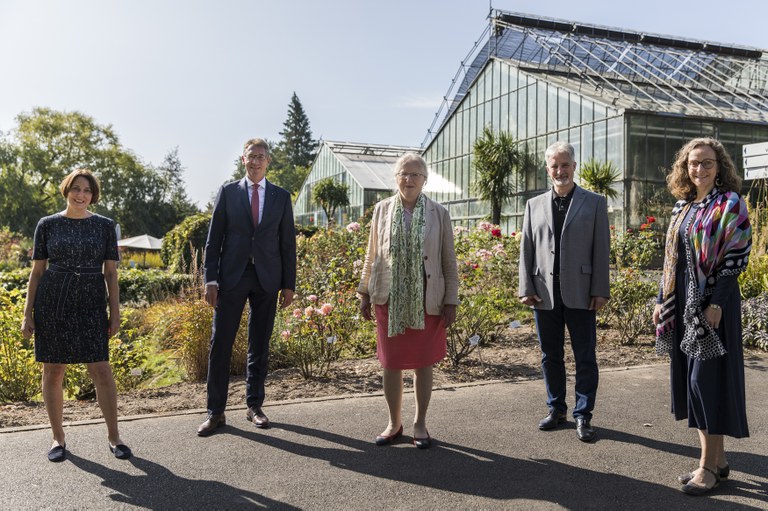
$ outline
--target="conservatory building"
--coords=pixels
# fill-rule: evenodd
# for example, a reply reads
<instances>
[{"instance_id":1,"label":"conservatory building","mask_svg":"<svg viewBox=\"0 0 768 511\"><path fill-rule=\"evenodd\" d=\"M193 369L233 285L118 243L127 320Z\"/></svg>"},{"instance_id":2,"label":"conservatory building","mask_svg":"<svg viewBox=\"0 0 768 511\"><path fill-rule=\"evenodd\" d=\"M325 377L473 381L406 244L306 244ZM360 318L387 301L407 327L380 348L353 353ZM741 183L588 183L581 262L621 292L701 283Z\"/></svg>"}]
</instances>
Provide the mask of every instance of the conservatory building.
<instances>
[{"instance_id":1,"label":"conservatory building","mask_svg":"<svg viewBox=\"0 0 768 511\"><path fill-rule=\"evenodd\" d=\"M489 204L476 198L472 148L485 127L508 132L539 161L533 169L513 178L517 192L502 210L502 228L508 232L520 229L526 200L550 188L542 158L546 146L562 139L575 146L577 162L611 162L622 176L614 187L618 195L609 201L610 221L618 227L637 226L648 215L660 216L674 201L665 186L666 169L670 169L676 151L691 137L712 136L722 140L742 173L742 145L768 140L768 51L742 46L676 38L494 10L488 28L463 63L423 143L423 153L433 173L440 177L441 186L431 191L431 196L448 207L454 222L469 225L489 216ZM357 208L370 203L358 191Z\"/></svg>"},{"instance_id":2,"label":"conservatory building","mask_svg":"<svg viewBox=\"0 0 768 511\"><path fill-rule=\"evenodd\" d=\"M344 142L322 141L318 153L310 168L310 172L304 182L294 205L294 213L296 224L326 226L328 221L322 207L313 200L312 191L314 186L318 181L329 178L348 186L349 207L337 209L335 221L337 225L343 225L349 222L358 220L366 210L382 199L393 194L396 187L393 171L393 165L400 156L406 152L420 152L419 147L393 146Z\"/></svg>"}]
</instances>

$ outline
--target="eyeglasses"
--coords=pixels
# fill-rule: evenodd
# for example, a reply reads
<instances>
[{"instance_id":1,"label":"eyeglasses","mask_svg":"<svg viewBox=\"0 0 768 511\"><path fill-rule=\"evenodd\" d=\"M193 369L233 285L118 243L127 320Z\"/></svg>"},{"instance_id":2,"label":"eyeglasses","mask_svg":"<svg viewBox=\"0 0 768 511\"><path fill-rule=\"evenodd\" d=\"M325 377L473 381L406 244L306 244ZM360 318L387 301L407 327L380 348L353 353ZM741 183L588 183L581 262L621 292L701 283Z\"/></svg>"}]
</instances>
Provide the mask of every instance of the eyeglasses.
<instances>
[{"instance_id":1,"label":"eyeglasses","mask_svg":"<svg viewBox=\"0 0 768 511\"><path fill-rule=\"evenodd\" d=\"M261 162L266 161L269 157L268 155L260 154L256 155L250 155L246 157L246 160L250 162L257 161Z\"/></svg>"},{"instance_id":2,"label":"eyeglasses","mask_svg":"<svg viewBox=\"0 0 768 511\"><path fill-rule=\"evenodd\" d=\"M400 180L404 180L408 179L415 180L418 178L423 178L427 177L423 174L417 173L398 173L397 176Z\"/></svg>"},{"instance_id":3,"label":"eyeglasses","mask_svg":"<svg viewBox=\"0 0 768 511\"><path fill-rule=\"evenodd\" d=\"M689 160L687 163L688 169L693 170L700 166L705 169L712 169L717 162L717 159L705 159L701 161L693 160Z\"/></svg>"}]
</instances>

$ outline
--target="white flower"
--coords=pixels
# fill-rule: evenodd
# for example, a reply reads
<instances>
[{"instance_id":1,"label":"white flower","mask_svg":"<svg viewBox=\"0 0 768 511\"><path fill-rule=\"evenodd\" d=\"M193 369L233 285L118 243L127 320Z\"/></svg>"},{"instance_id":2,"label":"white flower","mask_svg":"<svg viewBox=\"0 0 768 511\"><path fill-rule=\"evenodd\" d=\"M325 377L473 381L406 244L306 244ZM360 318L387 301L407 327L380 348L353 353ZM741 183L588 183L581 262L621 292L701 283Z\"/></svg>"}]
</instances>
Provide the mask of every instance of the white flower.
<instances>
[{"instance_id":1,"label":"white flower","mask_svg":"<svg viewBox=\"0 0 768 511\"><path fill-rule=\"evenodd\" d=\"M478 345L480 341L480 336L477 334L475 334L468 339L470 345L475 346L477 346Z\"/></svg>"}]
</instances>

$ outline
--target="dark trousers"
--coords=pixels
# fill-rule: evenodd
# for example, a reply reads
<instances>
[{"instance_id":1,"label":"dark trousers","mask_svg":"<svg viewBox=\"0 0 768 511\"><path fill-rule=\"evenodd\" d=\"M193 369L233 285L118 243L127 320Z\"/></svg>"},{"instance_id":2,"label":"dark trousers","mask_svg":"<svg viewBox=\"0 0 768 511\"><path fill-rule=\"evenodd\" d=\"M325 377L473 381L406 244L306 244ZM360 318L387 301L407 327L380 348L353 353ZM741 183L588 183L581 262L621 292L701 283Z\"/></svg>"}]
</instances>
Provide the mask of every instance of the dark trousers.
<instances>
[{"instance_id":1,"label":"dark trousers","mask_svg":"<svg viewBox=\"0 0 768 511\"><path fill-rule=\"evenodd\" d=\"M596 311L581 309L572 309L565 306L562 301L559 283L555 283L553 310L535 310L534 314L542 353L542 366L548 398L547 403L549 407L563 413L567 412L566 395L566 374L564 358L565 326L569 332L576 365L576 402L572 416L591 419L595 401L599 377L596 355Z\"/></svg>"},{"instance_id":2,"label":"dark trousers","mask_svg":"<svg viewBox=\"0 0 768 511\"><path fill-rule=\"evenodd\" d=\"M248 350L246 380L247 406L252 407L261 407L265 396L265 382L268 368L269 342L273 329L277 304L277 293L266 293L259 283L254 267L249 264L241 280L234 289L219 292L217 305L214 313L212 335L209 352L207 387L207 405L208 413L215 414L223 413L226 407L232 350L246 300L249 304L248 337Z\"/></svg>"}]
</instances>

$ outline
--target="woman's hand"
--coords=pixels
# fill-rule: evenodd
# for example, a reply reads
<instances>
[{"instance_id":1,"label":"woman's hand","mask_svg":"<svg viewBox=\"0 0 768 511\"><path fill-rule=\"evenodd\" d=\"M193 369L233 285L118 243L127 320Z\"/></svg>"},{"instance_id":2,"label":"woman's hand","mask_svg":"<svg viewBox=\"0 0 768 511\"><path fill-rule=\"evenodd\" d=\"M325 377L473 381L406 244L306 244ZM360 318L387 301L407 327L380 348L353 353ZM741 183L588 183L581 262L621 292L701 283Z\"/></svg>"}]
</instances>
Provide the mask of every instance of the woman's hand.
<instances>
[{"instance_id":1,"label":"woman's hand","mask_svg":"<svg viewBox=\"0 0 768 511\"><path fill-rule=\"evenodd\" d=\"M456 318L456 314L457 306L454 304L444 304L442 310L442 317L445 328L449 327L455 322Z\"/></svg>"},{"instance_id":2,"label":"woman's hand","mask_svg":"<svg viewBox=\"0 0 768 511\"><path fill-rule=\"evenodd\" d=\"M719 325L722 318L722 310L719 306L715 305L710 305L704 310L703 314L705 319L713 329L718 329Z\"/></svg>"},{"instance_id":3,"label":"woman's hand","mask_svg":"<svg viewBox=\"0 0 768 511\"><path fill-rule=\"evenodd\" d=\"M655 304L653 314L653 322L654 326L658 326L658 325L660 321L660 314L662 306L661 304Z\"/></svg>"},{"instance_id":4,"label":"woman's hand","mask_svg":"<svg viewBox=\"0 0 768 511\"><path fill-rule=\"evenodd\" d=\"M370 297L368 294L359 293L358 295L360 299L360 312L364 319L368 320L372 320Z\"/></svg>"},{"instance_id":5,"label":"woman's hand","mask_svg":"<svg viewBox=\"0 0 768 511\"><path fill-rule=\"evenodd\" d=\"M21 329L23 337L28 339L34 334L35 328L34 319L31 317L25 317L22 323Z\"/></svg>"},{"instance_id":6,"label":"woman's hand","mask_svg":"<svg viewBox=\"0 0 768 511\"><path fill-rule=\"evenodd\" d=\"M109 319L108 330L108 335L110 338L117 334L120 328L120 318L119 314L112 314Z\"/></svg>"}]
</instances>

